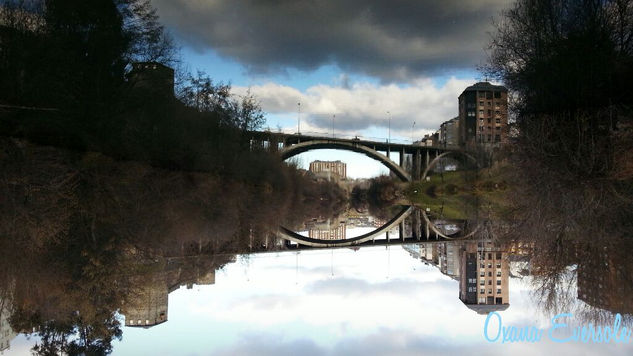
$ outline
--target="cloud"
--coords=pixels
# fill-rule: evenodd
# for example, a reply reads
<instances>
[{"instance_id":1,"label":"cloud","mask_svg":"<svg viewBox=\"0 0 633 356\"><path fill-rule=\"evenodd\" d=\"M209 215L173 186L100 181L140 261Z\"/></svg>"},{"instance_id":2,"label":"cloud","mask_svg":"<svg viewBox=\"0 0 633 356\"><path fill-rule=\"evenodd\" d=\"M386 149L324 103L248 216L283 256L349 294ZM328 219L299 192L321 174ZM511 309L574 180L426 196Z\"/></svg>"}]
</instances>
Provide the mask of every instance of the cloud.
<instances>
[{"instance_id":1,"label":"cloud","mask_svg":"<svg viewBox=\"0 0 633 356\"><path fill-rule=\"evenodd\" d=\"M441 73L456 69L472 69L484 59L483 48L489 40L488 33L491 29L491 18L509 4L511 0L454 0L432 1L404 0L385 1L379 0L321 1L295 0L246 0L242 1L220 0L152 0L153 4L158 8L161 20L181 38L199 50L213 49L223 56L237 60L253 73L281 72L290 67L308 71L326 64L336 64L345 71L368 74L387 82L408 80L413 77Z\"/></svg>"},{"instance_id":2,"label":"cloud","mask_svg":"<svg viewBox=\"0 0 633 356\"><path fill-rule=\"evenodd\" d=\"M466 87L473 84L474 80L463 80L451 78L442 86L437 86L431 79L419 79L406 86L399 86L394 84L346 83L347 86L316 85L308 88L303 92L287 86L271 83L249 87L236 87L232 89L238 94L244 94L248 90L260 100L263 110L270 114L291 114L296 118L300 102L302 127L314 129L319 131L330 132L332 124L337 133L353 135L370 128L378 128L384 132L384 138L388 136L388 128L390 124L392 137L399 135L409 138L414 121L416 136L437 130L442 122L457 116L458 110L457 98Z\"/></svg>"}]
</instances>

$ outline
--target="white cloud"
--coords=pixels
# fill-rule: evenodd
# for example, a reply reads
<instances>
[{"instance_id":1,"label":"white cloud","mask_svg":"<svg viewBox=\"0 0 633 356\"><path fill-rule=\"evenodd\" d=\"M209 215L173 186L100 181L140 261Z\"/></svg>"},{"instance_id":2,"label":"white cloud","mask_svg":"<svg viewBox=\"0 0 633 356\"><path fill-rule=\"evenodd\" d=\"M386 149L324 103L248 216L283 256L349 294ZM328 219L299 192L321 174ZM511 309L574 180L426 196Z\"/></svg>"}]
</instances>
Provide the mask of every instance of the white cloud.
<instances>
[{"instance_id":1,"label":"white cloud","mask_svg":"<svg viewBox=\"0 0 633 356\"><path fill-rule=\"evenodd\" d=\"M330 133L332 128L332 118L334 114L334 129L337 134L353 135L379 132L386 138L388 134L389 116L386 112L391 112L391 137L410 138L413 122L415 122L415 137L437 130L442 122L457 116L458 110L458 97L466 87L473 84L475 80L457 79L453 76L441 86L436 85L431 79L419 79L406 86L399 86L394 84L384 85L368 83L354 83L343 86L336 86L320 84L309 87L303 92L287 86L271 83L250 87L250 91L260 100L263 110L270 114L297 118L299 102L301 106L301 131L313 130L317 132ZM249 88L245 87L234 87L236 94L244 94Z\"/></svg>"}]
</instances>

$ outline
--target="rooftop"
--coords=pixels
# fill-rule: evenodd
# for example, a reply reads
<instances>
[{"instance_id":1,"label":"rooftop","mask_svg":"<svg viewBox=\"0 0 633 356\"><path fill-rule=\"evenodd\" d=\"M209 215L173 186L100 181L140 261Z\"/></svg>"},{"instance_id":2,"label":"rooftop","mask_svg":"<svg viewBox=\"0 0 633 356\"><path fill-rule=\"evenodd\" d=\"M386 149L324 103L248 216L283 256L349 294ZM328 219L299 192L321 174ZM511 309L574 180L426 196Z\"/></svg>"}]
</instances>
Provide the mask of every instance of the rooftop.
<instances>
[{"instance_id":1,"label":"rooftop","mask_svg":"<svg viewBox=\"0 0 633 356\"><path fill-rule=\"evenodd\" d=\"M494 90L507 91L507 88L503 86L495 85L492 84L488 82L479 82L475 84L468 87L464 90L464 92L469 91L475 91Z\"/></svg>"}]
</instances>

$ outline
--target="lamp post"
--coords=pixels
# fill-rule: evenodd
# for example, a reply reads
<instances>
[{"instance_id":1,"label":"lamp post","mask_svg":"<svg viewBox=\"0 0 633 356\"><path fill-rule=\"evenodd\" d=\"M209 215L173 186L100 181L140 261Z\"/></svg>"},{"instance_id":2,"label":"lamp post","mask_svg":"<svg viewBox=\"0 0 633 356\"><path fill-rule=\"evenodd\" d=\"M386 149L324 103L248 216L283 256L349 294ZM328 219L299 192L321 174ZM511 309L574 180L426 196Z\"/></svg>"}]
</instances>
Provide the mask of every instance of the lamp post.
<instances>
[{"instance_id":1,"label":"lamp post","mask_svg":"<svg viewBox=\"0 0 633 356\"><path fill-rule=\"evenodd\" d=\"M411 140L413 145L414 139L413 139L414 137L413 133L414 131L415 121L414 121L412 125L411 134Z\"/></svg>"},{"instance_id":2,"label":"lamp post","mask_svg":"<svg viewBox=\"0 0 633 356\"><path fill-rule=\"evenodd\" d=\"M332 120L332 136L334 139L334 120L336 115L334 114L333 113Z\"/></svg>"},{"instance_id":3,"label":"lamp post","mask_svg":"<svg viewBox=\"0 0 633 356\"><path fill-rule=\"evenodd\" d=\"M388 144L390 144L390 129L391 115L390 111L387 111L388 116L389 114L388 129Z\"/></svg>"},{"instance_id":4,"label":"lamp post","mask_svg":"<svg viewBox=\"0 0 633 356\"><path fill-rule=\"evenodd\" d=\"M301 110L301 106L300 102L297 103L298 107L298 117L297 130L297 134L300 134L300 118Z\"/></svg>"}]
</instances>

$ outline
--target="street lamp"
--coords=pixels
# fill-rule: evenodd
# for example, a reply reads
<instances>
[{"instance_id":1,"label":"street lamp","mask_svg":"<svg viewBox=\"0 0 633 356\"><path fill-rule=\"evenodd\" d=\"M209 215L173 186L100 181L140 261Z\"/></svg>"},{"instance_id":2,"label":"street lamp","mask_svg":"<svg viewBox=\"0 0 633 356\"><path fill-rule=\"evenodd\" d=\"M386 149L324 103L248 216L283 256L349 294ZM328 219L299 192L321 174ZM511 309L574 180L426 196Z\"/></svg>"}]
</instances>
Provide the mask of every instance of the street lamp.
<instances>
[{"instance_id":1,"label":"street lamp","mask_svg":"<svg viewBox=\"0 0 633 356\"><path fill-rule=\"evenodd\" d=\"M334 114L333 113L332 120L332 136L334 139L334 120L336 115Z\"/></svg>"},{"instance_id":2,"label":"street lamp","mask_svg":"<svg viewBox=\"0 0 633 356\"><path fill-rule=\"evenodd\" d=\"M388 116L389 114L388 129L388 144L390 144L390 129L391 115L390 111L387 111Z\"/></svg>"},{"instance_id":3,"label":"street lamp","mask_svg":"<svg viewBox=\"0 0 633 356\"><path fill-rule=\"evenodd\" d=\"M413 136L414 129L415 123L416 125L415 120L412 125L411 134L411 140L413 145L414 139L414 134Z\"/></svg>"},{"instance_id":4,"label":"street lamp","mask_svg":"<svg viewBox=\"0 0 633 356\"><path fill-rule=\"evenodd\" d=\"M297 103L298 107L298 113L297 134L300 134L300 118L301 110L301 106L300 102Z\"/></svg>"}]
</instances>

